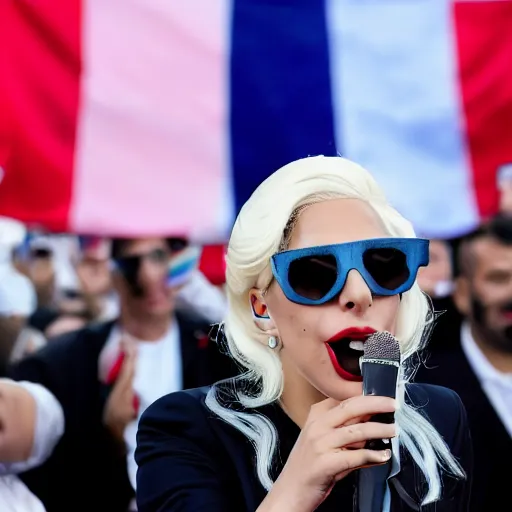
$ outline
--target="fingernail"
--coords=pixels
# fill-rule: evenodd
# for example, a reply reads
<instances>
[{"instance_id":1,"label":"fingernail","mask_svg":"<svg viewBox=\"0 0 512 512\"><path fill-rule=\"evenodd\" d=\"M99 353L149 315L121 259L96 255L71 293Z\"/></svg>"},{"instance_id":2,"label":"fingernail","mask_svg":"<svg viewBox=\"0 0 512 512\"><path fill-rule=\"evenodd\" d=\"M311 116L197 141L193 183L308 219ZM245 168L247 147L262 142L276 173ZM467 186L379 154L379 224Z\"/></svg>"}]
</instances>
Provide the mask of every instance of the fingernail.
<instances>
[{"instance_id":1,"label":"fingernail","mask_svg":"<svg viewBox=\"0 0 512 512\"><path fill-rule=\"evenodd\" d=\"M391 458L391 450L386 450L383 452L382 459L385 461Z\"/></svg>"}]
</instances>

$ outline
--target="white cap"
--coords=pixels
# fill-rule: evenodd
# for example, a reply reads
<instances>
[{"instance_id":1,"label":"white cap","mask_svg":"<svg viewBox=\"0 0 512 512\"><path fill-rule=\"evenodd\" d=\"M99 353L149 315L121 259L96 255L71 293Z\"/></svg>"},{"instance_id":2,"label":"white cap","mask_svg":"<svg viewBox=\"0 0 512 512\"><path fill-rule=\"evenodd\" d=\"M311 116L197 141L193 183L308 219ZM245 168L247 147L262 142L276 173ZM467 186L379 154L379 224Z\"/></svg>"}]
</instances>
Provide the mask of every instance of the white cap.
<instances>
[{"instance_id":1,"label":"white cap","mask_svg":"<svg viewBox=\"0 0 512 512\"><path fill-rule=\"evenodd\" d=\"M28 278L12 268L0 270L0 316L21 316L28 317L37 309L37 298L34 286Z\"/></svg>"},{"instance_id":2,"label":"white cap","mask_svg":"<svg viewBox=\"0 0 512 512\"><path fill-rule=\"evenodd\" d=\"M0 268L11 266L11 258L12 252L10 248L6 246L0 245Z\"/></svg>"},{"instance_id":3,"label":"white cap","mask_svg":"<svg viewBox=\"0 0 512 512\"><path fill-rule=\"evenodd\" d=\"M26 228L21 222L7 217L0 216L0 246L11 250L23 243L26 235Z\"/></svg>"}]
</instances>

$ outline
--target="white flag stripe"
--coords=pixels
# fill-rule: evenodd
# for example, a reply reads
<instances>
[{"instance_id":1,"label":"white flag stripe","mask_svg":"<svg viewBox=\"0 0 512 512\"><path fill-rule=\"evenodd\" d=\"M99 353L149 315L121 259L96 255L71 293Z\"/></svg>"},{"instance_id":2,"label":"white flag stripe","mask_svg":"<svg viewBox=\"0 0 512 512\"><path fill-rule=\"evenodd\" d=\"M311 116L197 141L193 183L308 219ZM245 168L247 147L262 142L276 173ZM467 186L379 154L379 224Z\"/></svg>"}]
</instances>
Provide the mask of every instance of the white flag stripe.
<instances>
[{"instance_id":1,"label":"white flag stripe","mask_svg":"<svg viewBox=\"0 0 512 512\"><path fill-rule=\"evenodd\" d=\"M464 133L464 124L457 73L457 53L452 25L451 0L438 0L434 2L358 2L351 0L328 0L327 7L334 109L337 143L343 154L368 168L386 191L393 205L414 223L415 228L425 236L455 236L474 227L479 221Z\"/></svg>"},{"instance_id":2,"label":"white flag stripe","mask_svg":"<svg viewBox=\"0 0 512 512\"><path fill-rule=\"evenodd\" d=\"M123 222L130 235L167 232L171 223L178 230L206 241L224 238L232 213L227 191L229 168L229 46L231 15L231 0L195 0L188 2L170 2L166 0L83 0L83 65L81 110L79 115L75 167L73 227L84 233L89 227L118 230L117 212L127 213ZM147 200L151 201L151 208L142 207Z\"/></svg>"}]
</instances>

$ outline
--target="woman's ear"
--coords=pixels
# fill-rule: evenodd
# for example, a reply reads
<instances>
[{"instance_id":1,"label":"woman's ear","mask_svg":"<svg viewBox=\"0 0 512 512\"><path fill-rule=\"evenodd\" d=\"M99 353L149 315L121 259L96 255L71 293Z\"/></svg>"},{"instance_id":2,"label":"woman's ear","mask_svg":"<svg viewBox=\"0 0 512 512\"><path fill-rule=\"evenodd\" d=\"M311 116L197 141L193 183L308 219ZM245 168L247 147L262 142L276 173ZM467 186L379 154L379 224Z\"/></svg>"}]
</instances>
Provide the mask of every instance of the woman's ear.
<instances>
[{"instance_id":1,"label":"woman's ear","mask_svg":"<svg viewBox=\"0 0 512 512\"><path fill-rule=\"evenodd\" d=\"M277 336L277 329L274 322L271 317L262 293L260 289L252 288L249 294L250 305L255 325L268 336Z\"/></svg>"}]
</instances>

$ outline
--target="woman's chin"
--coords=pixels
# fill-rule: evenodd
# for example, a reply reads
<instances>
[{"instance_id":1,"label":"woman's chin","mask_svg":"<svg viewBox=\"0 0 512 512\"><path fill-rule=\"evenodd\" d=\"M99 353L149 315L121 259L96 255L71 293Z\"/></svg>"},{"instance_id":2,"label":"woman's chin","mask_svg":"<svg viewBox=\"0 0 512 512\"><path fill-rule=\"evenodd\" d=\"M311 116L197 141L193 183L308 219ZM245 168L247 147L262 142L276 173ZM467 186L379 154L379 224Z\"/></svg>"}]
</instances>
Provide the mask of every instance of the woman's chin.
<instances>
[{"instance_id":1,"label":"woman's chin","mask_svg":"<svg viewBox=\"0 0 512 512\"><path fill-rule=\"evenodd\" d=\"M324 396L340 401L340 402L352 397L361 395L363 390L362 386L362 382L352 381L342 379L335 373L334 378L330 378L328 383L325 383L321 392Z\"/></svg>"}]
</instances>

